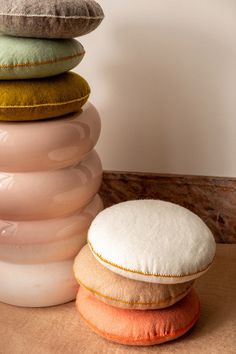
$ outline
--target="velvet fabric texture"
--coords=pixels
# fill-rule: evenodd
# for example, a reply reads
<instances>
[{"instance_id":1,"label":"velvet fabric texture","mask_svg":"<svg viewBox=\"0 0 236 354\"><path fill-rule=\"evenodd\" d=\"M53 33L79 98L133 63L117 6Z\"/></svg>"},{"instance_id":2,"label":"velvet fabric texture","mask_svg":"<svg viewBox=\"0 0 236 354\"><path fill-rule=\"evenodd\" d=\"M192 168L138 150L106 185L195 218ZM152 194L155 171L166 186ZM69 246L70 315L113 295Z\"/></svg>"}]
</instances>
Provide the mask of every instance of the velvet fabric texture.
<instances>
[{"instance_id":1,"label":"velvet fabric texture","mask_svg":"<svg viewBox=\"0 0 236 354\"><path fill-rule=\"evenodd\" d=\"M74 264L74 274L79 284L85 288L101 301L114 306L122 308L146 310L149 309L159 309L168 307L180 300L190 291L194 281L178 284L157 284L138 281L129 279L112 272L97 261L90 250L88 245L85 245L76 258Z\"/></svg>"},{"instance_id":2,"label":"velvet fabric texture","mask_svg":"<svg viewBox=\"0 0 236 354\"><path fill-rule=\"evenodd\" d=\"M178 338L187 332L196 322L200 313L200 306L198 297L193 289L186 297L174 305L166 309L158 310L149 310L145 311L121 309L106 304L98 300L88 291L80 287L77 297L76 305L81 316L90 328L98 334L109 340L122 344L131 345L153 345L169 341Z\"/></svg>"},{"instance_id":3,"label":"velvet fabric texture","mask_svg":"<svg viewBox=\"0 0 236 354\"><path fill-rule=\"evenodd\" d=\"M14 36L42 38L72 38L84 35L96 29L102 21L104 17L103 12L99 4L92 0L49 0L45 1L31 0L0 0L0 33L6 34Z\"/></svg>"},{"instance_id":4,"label":"velvet fabric texture","mask_svg":"<svg viewBox=\"0 0 236 354\"><path fill-rule=\"evenodd\" d=\"M39 120L49 118L62 116L74 112L79 111L89 98L90 90L88 83L80 76L70 72L49 78L26 80L0 81L0 120L5 121L22 121Z\"/></svg>"},{"instance_id":5,"label":"velvet fabric texture","mask_svg":"<svg viewBox=\"0 0 236 354\"><path fill-rule=\"evenodd\" d=\"M208 270L213 261L216 247L214 238L210 230L204 222L196 215L187 209L175 204L158 200L136 200L120 203L108 208L103 211L94 219L89 230L88 237L88 242L93 253L98 260L105 266L112 271L125 277L136 280L157 283L169 284L184 283L199 277Z\"/></svg>"},{"instance_id":6,"label":"velvet fabric texture","mask_svg":"<svg viewBox=\"0 0 236 354\"><path fill-rule=\"evenodd\" d=\"M83 46L77 41L73 39L55 40L49 40L25 38L17 38L9 36L0 36L0 80L10 80L27 79L48 77L66 72L77 66L81 61L85 53Z\"/></svg>"}]
</instances>

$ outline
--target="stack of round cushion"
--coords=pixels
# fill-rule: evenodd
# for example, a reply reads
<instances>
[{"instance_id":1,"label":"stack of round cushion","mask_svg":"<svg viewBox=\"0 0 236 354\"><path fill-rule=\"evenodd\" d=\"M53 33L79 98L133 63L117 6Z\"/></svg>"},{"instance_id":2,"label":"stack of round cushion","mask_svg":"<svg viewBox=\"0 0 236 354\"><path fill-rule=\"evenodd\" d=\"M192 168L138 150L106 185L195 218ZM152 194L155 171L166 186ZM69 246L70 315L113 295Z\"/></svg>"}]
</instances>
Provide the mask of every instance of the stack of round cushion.
<instances>
[{"instance_id":1,"label":"stack of round cushion","mask_svg":"<svg viewBox=\"0 0 236 354\"><path fill-rule=\"evenodd\" d=\"M102 202L98 194L102 177L102 168L100 160L94 148L99 138L101 127L100 117L94 106L88 102L90 88L86 80L76 73L68 72L80 63L85 53L82 44L73 38L87 34L98 27L104 16L102 9L95 1L91 0L0 0L0 167L0 301L19 306L48 306L60 304L74 299L78 290L78 286L72 271L73 259L86 242L87 232L92 220L103 208Z\"/></svg>"},{"instance_id":2,"label":"stack of round cushion","mask_svg":"<svg viewBox=\"0 0 236 354\"><path fill-rule=\"evenodd\" d=\"M128 345L153 345L172 340L186 333L196 322L200 313L200 306L199 299L193 287L195 279L203 275L211 265L215 254L215 242L212 233L201 219L190 211L180 206L167 202L155 200L140 200L121 203L104 210L97 215L89 228L88 237L88 243L80 252L74 261L74 275L81 286L77 296L77 308L81 316L91 329L102 336L112 341Z\"/></svg>"}]
</instances>

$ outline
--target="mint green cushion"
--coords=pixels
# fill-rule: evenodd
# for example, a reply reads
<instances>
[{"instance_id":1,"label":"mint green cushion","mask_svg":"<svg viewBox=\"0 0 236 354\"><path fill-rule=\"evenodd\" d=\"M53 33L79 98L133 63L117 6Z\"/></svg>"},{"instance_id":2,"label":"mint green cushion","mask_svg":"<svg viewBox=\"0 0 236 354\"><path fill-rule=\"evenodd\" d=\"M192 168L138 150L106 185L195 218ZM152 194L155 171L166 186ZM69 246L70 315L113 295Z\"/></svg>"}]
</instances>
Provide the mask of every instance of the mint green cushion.
<instances>
[{"instance_id":1,"label":"mint green cushion","mask_svg":"<svg viewBox=\"0 0 236 354\"><path fill-rule=\"evenodd\" d=\"M7 36L0 36L0 80L26 79L47 77L52 76L66 72L77 66L83 58L85 52L83 47L76 39L53 39L55 40L45 39L18 38Z\"/></svg>"}]
</instances>

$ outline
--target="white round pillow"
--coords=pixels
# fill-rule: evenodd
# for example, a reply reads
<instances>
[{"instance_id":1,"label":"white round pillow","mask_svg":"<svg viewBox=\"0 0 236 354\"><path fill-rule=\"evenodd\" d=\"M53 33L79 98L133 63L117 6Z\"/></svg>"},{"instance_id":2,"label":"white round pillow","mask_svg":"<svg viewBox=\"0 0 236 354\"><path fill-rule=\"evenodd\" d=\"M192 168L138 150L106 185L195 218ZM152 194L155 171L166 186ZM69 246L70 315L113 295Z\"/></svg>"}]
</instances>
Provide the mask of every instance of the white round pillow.
<instances>
[{"instance_id":1,"label":"white round pillow","mask_svg":"<svg viewBox=\"0 0 236 354\"><path fill-rule=\"evenodd\" d=\"M216 245L213 235L204 222L196 215L190 211L182 207L175 204L158 200L139 200L135 201L130 201L118 204L104 210L94 219L89 230L88 237L88 242L95 257L105 266L112 271L128 278L148 282L168 284L186 282L199 277L208 270L214 258Z\"/></svg>"},{"instance_id":2,"label":"white round pillow","mask_svg":"<svg viewBox=\"0 0 236 354\"><path fill-rule=\"evenodd\" d=\"M27 307L44 307L58 305L74 300L78 291L78 286L73 275L72 266L73 268L73 259L61 262L45 264L38 264L28 265L14 264L0 261L0 277L1 281L0 290L0 302L3 302L12 305Z\"/></svg>"}]
</instances>

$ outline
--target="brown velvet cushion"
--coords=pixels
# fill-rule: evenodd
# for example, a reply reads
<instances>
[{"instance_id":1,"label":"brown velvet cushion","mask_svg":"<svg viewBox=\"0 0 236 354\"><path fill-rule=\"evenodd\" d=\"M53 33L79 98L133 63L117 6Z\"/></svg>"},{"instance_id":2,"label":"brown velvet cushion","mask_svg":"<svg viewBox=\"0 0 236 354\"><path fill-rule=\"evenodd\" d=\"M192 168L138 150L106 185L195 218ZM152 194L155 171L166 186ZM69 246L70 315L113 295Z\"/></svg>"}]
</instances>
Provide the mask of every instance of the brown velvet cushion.
<instances>
[{"instance_id":1,"label":"brown velvet cushion","mask_svg":"<svg viewBox=\"0 0 236 354\"><path fill-rule=\"evenodd\" d=\"M101 22L104 16L102 9L94 0L48 0L44 1L34 0L0 0L0 33L16 36L25 37L48 38L71 38L84 35L96 29Z\"/></svg>"},{"instance_id":2,"label":"brown velvet cushion","mask_svg":"<svg viewBox=\"0 0 236 354\"><path fill-rule=\"evenodd\" d=\"M129 279L114 273L106 268L97 261L90 250L88 245L86 245L75 259L74 268L74 273L77 280L81 285L95 295L95 297L108 304L118 307L124 308L145 310L146 309L161 309L172 305L184 297L189 292L193 285L193 281L179 284L158 284L139 281Z\"/></svg>"}]
</instances>

